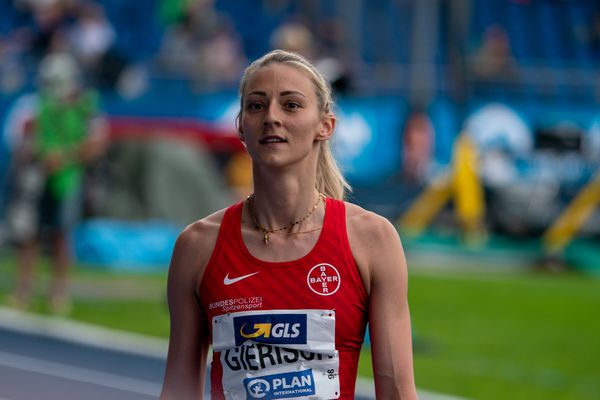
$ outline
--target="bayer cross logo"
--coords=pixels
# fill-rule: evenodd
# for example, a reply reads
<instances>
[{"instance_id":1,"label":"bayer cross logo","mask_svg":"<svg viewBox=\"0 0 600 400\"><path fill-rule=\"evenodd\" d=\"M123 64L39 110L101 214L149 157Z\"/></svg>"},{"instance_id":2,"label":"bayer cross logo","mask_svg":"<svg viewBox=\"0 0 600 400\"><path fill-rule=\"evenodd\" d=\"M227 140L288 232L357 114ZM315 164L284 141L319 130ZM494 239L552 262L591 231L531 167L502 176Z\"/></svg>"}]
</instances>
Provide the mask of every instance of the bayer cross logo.
<instances>
[{"instance_id":1,"label":"bayer cross logo","mask_svg":"<svg viewBox=\"0 0 600 400\"><path fill-rule=\"evenodd\" d=\"M332 264L322 263L314 266L307 274L307 283L310 290L319 295L328 296L337 292L341 284L341 278L339 272Z\"/></svg>"},{"instance_id":2,"label":"bayer cross logo","mask_svg":"<svg viewBox=\"0 0 600 400\"><path fill-rule=\"evenodd\" d=\"M269 382L263 379L253 379L247 383L247 392L252 398L259 399L265 397L270 390L270 386Z\"/></svg>"}]
</instances>

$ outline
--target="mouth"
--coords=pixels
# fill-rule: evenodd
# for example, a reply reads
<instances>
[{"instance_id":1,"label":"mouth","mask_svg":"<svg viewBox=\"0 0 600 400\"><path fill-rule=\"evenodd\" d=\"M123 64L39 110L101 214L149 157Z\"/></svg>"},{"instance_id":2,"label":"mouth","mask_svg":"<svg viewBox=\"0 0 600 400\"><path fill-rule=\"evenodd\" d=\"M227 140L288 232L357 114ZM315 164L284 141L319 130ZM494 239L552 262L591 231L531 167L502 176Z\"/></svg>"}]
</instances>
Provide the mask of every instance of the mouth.
<instances>
[{"instance_id":1,"label":"mouth","mask_svg":"<svg viewBox=\"0 0 600 400\"><path fill-rule=\"evenodd\" d=\"M260 139L259 142L260 144L279 143L285 143L288 141L282 137L275 135L269 135Z\"/></svg>"}]
</instances>

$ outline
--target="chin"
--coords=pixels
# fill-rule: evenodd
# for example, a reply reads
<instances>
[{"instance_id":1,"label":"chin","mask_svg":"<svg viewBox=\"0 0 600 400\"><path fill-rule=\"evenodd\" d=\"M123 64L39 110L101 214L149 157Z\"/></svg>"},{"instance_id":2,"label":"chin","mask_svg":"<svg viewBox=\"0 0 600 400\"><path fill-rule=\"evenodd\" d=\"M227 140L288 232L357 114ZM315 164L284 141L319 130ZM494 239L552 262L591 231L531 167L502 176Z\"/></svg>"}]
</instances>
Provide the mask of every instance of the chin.
<instances>
[{"instance_id":1,"label":"chin","mask_svg":"<svg viewBox=\"0 0 600 400\"><path fill-rule=\"evenodd\" d=\"M290 161L285 159L282 157L269 156L265 156L260 158L257 163L258 164L265 167L272 168L281 168L285 167L290 164Z\"/></svg>"},{"instance_id":2,"label":"chin","mask_svg":"<svg viewBox=\"0 0 600 400\"><path fill-rule=\"evenodd\" d=\"M293 166L302 164L303 158L292 158L288 156L287 157L280 154L277 155L273 154L263 155L258 157L258 159L255 159L254 165L271 169L282 169Z\"/></svg>"}]
</instances>

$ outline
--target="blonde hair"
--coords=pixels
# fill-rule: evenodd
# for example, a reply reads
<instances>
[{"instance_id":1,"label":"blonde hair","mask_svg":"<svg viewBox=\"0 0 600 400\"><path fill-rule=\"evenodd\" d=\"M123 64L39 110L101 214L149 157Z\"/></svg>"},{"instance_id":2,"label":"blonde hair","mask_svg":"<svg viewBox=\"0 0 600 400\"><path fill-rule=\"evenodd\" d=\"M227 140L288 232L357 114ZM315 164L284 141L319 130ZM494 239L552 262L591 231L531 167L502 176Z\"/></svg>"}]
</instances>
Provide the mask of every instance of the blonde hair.
<instances>
[{"instance_id":1,"label":"blonde hair","mask_svg":"<svg viewBox=\"0 0 600 400\"><path fill-rule=\"evenodd\" d=\"M332 113L333 107L332 91L328 82L308 60L296 53L280 50L273 50L255 61L249 66L245 70L241 80L239 91L240 97L240 110L236 119L238 126L241 120L243 109L245 89L248 81L253 74L259 69L273 63L278 63L292 66L306 73L312 80L317 98L319 110L324 114ZM329 141L320 141L319 154L317 164L316 187L318 191L323 193L329 197L342 200L346 192L353 190L343 176L332 154Z\"/></svg>"}]
</instances>

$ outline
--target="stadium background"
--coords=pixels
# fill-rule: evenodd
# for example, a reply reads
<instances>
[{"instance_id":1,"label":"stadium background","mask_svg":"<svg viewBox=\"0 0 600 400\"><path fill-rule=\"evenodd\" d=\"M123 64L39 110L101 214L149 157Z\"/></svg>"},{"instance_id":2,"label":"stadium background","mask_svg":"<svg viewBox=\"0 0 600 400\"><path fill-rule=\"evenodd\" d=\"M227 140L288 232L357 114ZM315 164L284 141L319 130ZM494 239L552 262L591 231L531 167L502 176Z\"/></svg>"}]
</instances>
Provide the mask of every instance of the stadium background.
<instances>
[{"instance_id":1,"label":"stadium background","mask_svg":"<svg viewBox=\"0 0 600 400\"><path fill-rule=\"evenodd\" d=\"M293 49L311 58L334 83L339 121L334 150L354 190L349 199L391 219L401 231L410 264L417 384L421 388L475 398L598 398L600 393L595 314L600 304L597 275L600 270L598 173L600 164L600 3L592 0L330 1L257 0L177 1L1 1L0 5L0 217L1 251L0 292L10 292L15 268L9 232L3 224L10 196L11 158L31 112L29 97L36 89L39 61L54 48L67 49L79 58L87 83L100 92L110 140L108 151L88 169L84 218L74 235L74 249L80 266L75 270L73 318L159 336L168 334L162 284L174 239L182 226L245 195L250 189L248 162L235 136L234 119L237 109L236 85L246 63L274 47ZM90 296L90 285L112 289L114 296ZM141 309L159 315L151 322L134 317ZM360 373L369 377L368 350ZM47 313L41 297L33 312ZM146 282L156 296L148 296L139 282Z\"/></svg>"}]
</instances>

